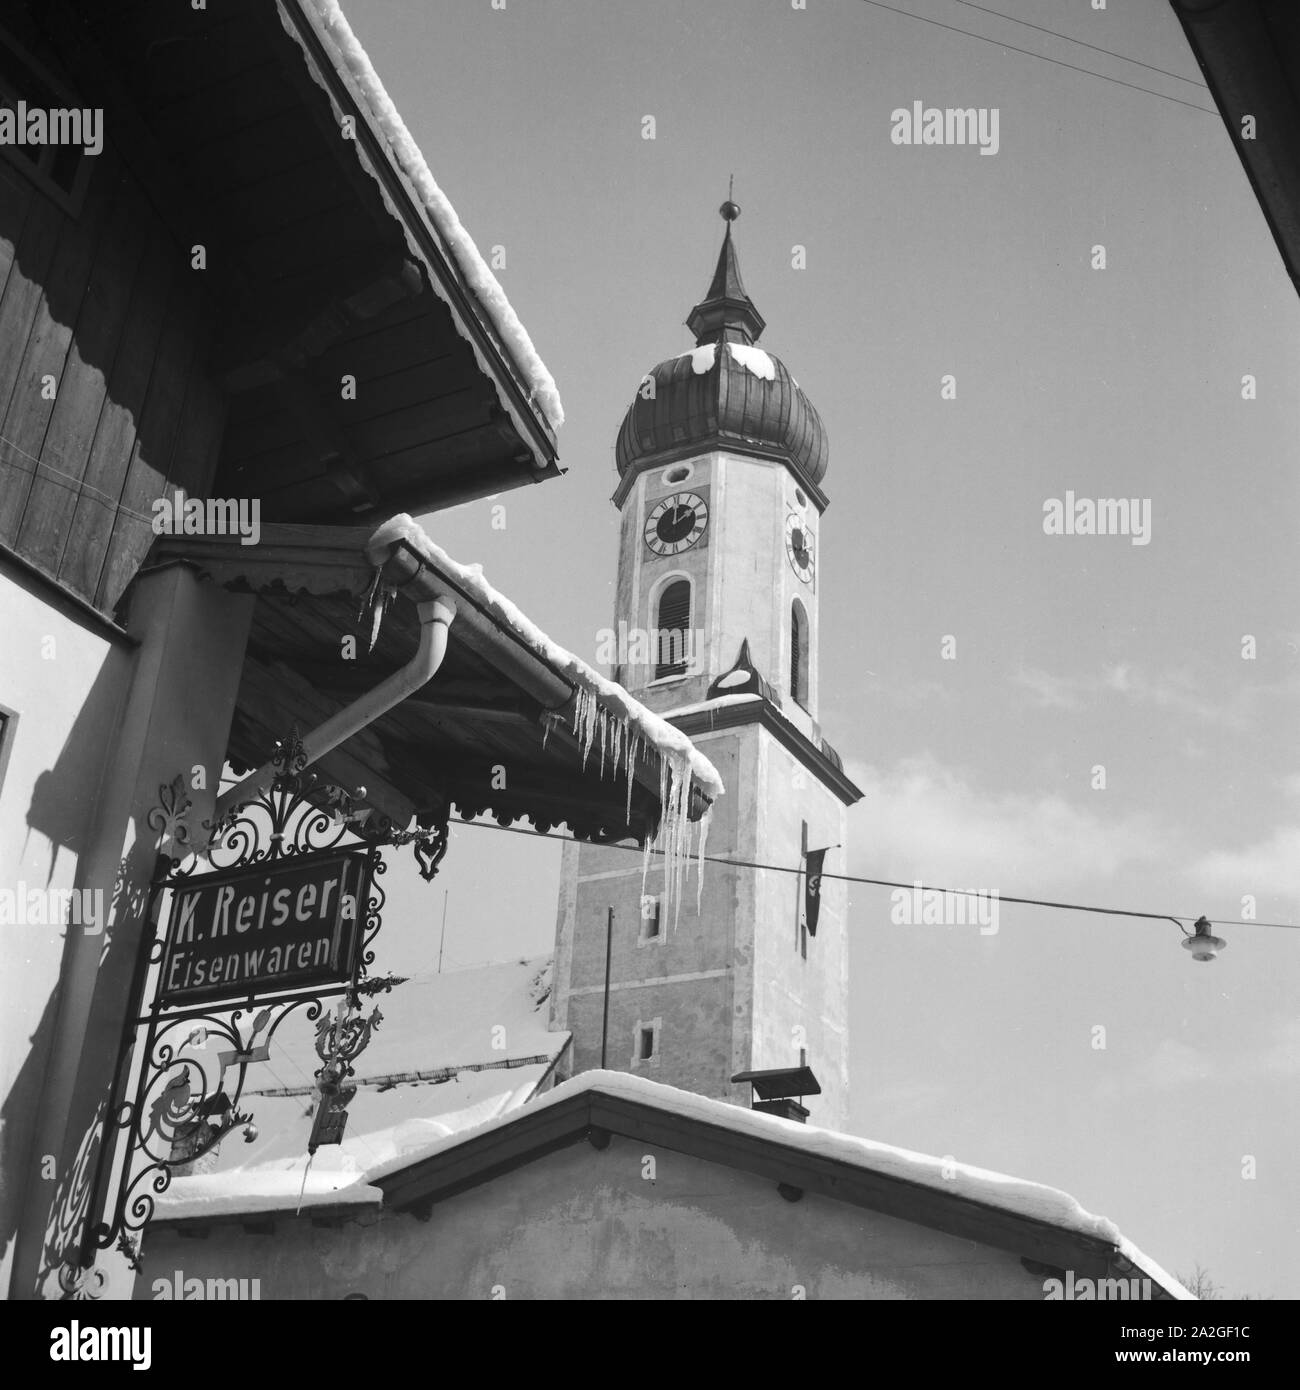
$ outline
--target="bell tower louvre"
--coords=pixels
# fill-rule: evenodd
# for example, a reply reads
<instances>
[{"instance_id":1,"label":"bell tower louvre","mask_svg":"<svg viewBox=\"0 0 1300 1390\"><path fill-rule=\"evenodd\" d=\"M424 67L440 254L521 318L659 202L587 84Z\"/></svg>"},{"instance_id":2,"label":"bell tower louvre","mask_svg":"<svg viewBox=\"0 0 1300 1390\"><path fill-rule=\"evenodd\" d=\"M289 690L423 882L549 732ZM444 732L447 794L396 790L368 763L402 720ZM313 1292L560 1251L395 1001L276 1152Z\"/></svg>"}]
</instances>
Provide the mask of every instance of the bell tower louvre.
<instances>
[{"instance_id":1,"label":"bell tower louvre","mask_svg":"<svg viewBox=\"0 0 1300 1390\"><path fill-rule=\"evenodd\" d=\"M671 910L661 897L655 865L643 883L641 857L598 845L566 844L561 875L552 1026L573 1032L572 1072L604 1066L749 1106L751 1086L731 1079L747 1071L810 1066L822 1092L803 1100L813 1124L843 1130L848 1118L846 887L814 875L844 871L846 808L861 797L817 725L820 532L829 447L819 413L780 360L757 344L767 324L744 288L732 229L741 210L730 198L719 210L727 226L711 283L686 320L696 346L645 373L624 418L616 444L620 538L615 624L619 647L613 676L642 702L687 734L720 771L727 789L714 811L699 902L689 889ZM609 948L608 1022L604 982Z\"/></svg>"}]
</instances>

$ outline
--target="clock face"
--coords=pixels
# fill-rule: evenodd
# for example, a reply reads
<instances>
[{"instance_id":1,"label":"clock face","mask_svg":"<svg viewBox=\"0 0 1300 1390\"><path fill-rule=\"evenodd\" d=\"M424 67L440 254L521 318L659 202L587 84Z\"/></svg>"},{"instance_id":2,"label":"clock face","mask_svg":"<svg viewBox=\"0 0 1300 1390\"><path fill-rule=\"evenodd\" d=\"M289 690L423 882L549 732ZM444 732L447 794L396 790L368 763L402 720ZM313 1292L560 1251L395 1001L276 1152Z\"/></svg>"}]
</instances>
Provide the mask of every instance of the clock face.
<instances>
[{"instance_id":1,"label":"clock face","mask_svg":"<svg viewBox=\"0 0 1300 1390\"><path fill-rule=\"evenodd\" d=\"M787 553L790 563L796 574L804 583L811 584L815 571L815 562L813 550L813 537L798 516L791 514L787 517L785 537Z\"/></svg>"},{"instance_id":2,"label":"clock face","mask_svg":"<svg viewBox=\"0 0 1300 1390\"><path fill-rule=\"evenodd\" d=\"M679 492L661 500L649 513L644 530L645 543L652 552L660 556L676 555L694 546L706 532L709 518L708 505L704 498L694 492Z\"/></svg>"}]
</instances>

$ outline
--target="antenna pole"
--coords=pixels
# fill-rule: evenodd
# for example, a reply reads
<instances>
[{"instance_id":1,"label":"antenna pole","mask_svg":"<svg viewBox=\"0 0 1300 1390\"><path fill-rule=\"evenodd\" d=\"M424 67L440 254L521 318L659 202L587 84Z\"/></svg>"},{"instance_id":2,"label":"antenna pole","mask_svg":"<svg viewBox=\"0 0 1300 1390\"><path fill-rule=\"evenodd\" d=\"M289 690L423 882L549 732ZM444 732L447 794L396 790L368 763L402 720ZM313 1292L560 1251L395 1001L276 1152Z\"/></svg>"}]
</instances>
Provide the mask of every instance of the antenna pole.
<instances>
[{"instance_id":1,"label":"antenna pole","mask_svg":"<svg viewBox=\"0 0 1300 1390\"><path fill-rule=\"evenodd\" d=\"M601 1069L606 1069L610 986L612 943L612 933L614 918L614 909L611 905L608 910L607 923L607 944L605 970L601 1057Z\"/></svg>"}]
</instances>

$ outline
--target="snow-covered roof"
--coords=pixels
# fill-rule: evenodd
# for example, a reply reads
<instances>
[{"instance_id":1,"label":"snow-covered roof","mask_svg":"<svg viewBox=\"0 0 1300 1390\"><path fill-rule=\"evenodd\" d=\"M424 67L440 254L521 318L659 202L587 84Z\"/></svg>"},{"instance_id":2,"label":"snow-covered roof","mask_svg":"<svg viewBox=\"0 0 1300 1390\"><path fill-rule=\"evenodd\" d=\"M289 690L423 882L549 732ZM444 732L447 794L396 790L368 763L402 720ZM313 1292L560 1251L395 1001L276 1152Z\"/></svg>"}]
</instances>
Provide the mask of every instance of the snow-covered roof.
<instances>
[{"instance_id":1,"label":"snow-covered roof","mask_svg":"<svg viewBox=\"0 0 1300 1390\"><path fill-rule=\"evenodd\" d=\"M688 737L641 704L622 687L599 674L592 667L555 642L526 617L515 604L487 583L480 564L463 565L449 557L408 514L392 517L373 534L369 549L376 560L393 544L403 542L430 565L455 579L497 622L576 686L580 693L580 708L588 717L582 732L586 746L609 737L595 718L595 699L616 713L635 738L655 749L664 763L675 771L687 770L703 792L711 798L722 794L725 789L720 775L710 761L696 749ZM611 747L600 749L616 765L619 754ZM630 754L631 743L619 751ZM583 692L591 699L585 703L581 699Z\"/></svg>"},{"instance_id":2,"label":"snow-covered roof","mask_svg":"<svg viewBox=\"0 0 1300 1390\"><path fill-rule=\"evenodd\" d=\"M1073 1197L1061 1190L971 1165L785 1119L705 1097L623 1072L588 1070L526 1105L445 1136L432 1136L424 1146L415 1141L357 1173L354 1183L359 1194L408 1168L474 1140L587 1093L600 1093L668 1114L781 1145L807 1155L839 1162L1022 1218L1050 1225L1069 1235L1099 1242L1131 1261L1176 1298L1193 1298L1180 1282L1126 1239L1110 1219L1086 1211ZM338 1202L352 1201L352 1186L335 1189ZM237 1185L232 1181L225 1191L226 1201L237 1200ZM261 1190L251 1184L244 1190L251 1201ZM206 1187L201 1195L210 1201L213 1191ZM166 1214L179 1215L174 1204Z\"/></svg>"},{"instance_id":3,"label":"snow-covered roof","mask_svg":"<svg viewBox=\"0 0 1300 1390\"><path fill-rule=\"evenodd\" d=\"M528 1109L554 1105L585 1091L597 1091L740 1133L778 1142L805 1153L843 1162L1034 1220L1048 1223L1065 1231L1118 1246L1125 1240L1112 1221L1086 1211L1074 1198L1060 1190L963 1163L785 1119L675 1088L630 1073L590 1070L555 1088ZM433 1155L469 1136L465 1133L432 1143L424 1153L406 1155L402 1161L384 1163L367 1171L367 1181L378 1181L408 1163ZM478 1135L509 1122L508 1116L473 1131Z\"/></svg>"},{"instance_id":4,"label":"snow-covered roof","mask_svg":"<svg viewBox=\"0 0 1300 1390\"><path fill-rule=\"evenodd\" d=\"M548 955L458 969L413 978L374 999L384 1018L356 1062L356 1077L381 1081L385 1078L482 1066L496 1066L539 1058L553 1062L568 1041L568 1032L550 1032L548 1025L553 959ZM250 1075L248 1087L256 1091L307 1084L320 1062L315 1053L313 1029L304 1026L277 1040L283 1084L264 1074Z\"/></svg>"},{"instance_id":5,"label":"snow-covered roof","mask_svg":"<svg viewBox=\"0 0 1300 1390\"><path fill-rule=\"evenodd\" d=\"M319 19L324 34L335 50L336 65L349 76L368 109L374 126L389 144L395 159L482 306L551 426L558 429L565 417L556 384L498 282L431 173L426 162L336 0L300 0Z\"/></svg>"},{"instance_id":6,"label":"snow-covered roof","mask_svg":"<svg viewBox=\"0 0 1300 1390\"><path fill-rule=\"evenodd\" d=\"M364 1175L371 1168L424 1150L435 1141L510 1113L532 1097L569 1041L569 1033L548 1030L552 958L545 956L445 972L410 980L372 1001L383 1017L355 1064L355 1092L342 1145L321 1148L308 1166L306 1145L312 1122L312 1078L321 1063L315 1051L315 1032L305 1018L291 1015L276 1033L267 1062L250 1064L240 1108L252 1114L257 1133L252 1144L242 1141L242 1127L225 1140L210 1170L177 1179L159 1201L158 1215L177 1218L226 1210L263 1211L295 1207L305 1171L307 1196L317 1204L338 1192L345 1201L377 1201L377 1189L366 1190Z\"/></svg>"}]
</instances>

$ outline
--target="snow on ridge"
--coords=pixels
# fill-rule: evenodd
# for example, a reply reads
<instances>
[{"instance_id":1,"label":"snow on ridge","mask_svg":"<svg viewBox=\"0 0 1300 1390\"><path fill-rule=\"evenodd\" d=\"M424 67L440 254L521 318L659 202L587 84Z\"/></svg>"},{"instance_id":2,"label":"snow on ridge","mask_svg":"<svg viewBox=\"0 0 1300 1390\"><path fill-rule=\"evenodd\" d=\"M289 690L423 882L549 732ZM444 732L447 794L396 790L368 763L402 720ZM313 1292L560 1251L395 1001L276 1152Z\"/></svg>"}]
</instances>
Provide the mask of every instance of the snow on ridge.
<instances>
[{"instance_id":1,"label":"snow on ridge","mask_svg":"<svg viewBox=\"0 0 1300 1390\"><path fill-rule=\"evenodd\" d=\"M1180 1281L1128 1240L1121 1236L1119 1244L1121 1254L1130 1261L1147 1276L1173 1295L1178 1301L1198 1301L1197 1296L1188 1290Z\"/></svg>"},{"instance_id":2,"label":"snow on ridge","mask_svg":"<svg viewBox=\"0 0 1300 1390\"><path fill-rule=\"evenodd\" d=\"M1182 1284L1120 1233L1112 1221L1087 1211L1070 1195L1058 1189L874 1141L766 1115L626 1073L592 1069L523 1105L524 1088L514 1096L498 1098L495 1115L490 1106L464 1112L452 1133L440 1133L442 1122L415 1117L387 1131L366 1135L369 1155L380 1160L362 1168L351 1154L337 1156L337 1168L325 1172L318 1160L309 1171L302 1207L342 1203L383 1203L380 1180L469 1139L490 1133L514 1122L524 1109L530 1113L595 1090L736 1132L780 1141L805 1152L849 1164L1047 1224L1070 1233L1105 1243L1177 1299L1195 1298ZM283 1210L297 1204L305 1155L289 1164L178 1178L158 1199L159 1220Z\"/></svg>"},{"instance_id":3,"label":"snow on ridge","mask_svg":"<svg viewBox=\"0 0 1300 1390\"><path fill-rule=\"evenodd\" d=\"M450 247L458 265L500 335L546 417L556 430L564 423L564 412L556 384L498 282L430 171L425 160L342 11L338 0L306 0L323 24L349 74L359 86L380 130L433 222Z\"/></svg>"},{"instance_id":4,"label":"snow on ridge","mask_svg":"<svg viewBox=\"0 0 1300 1390\"><path fill-rule=\"evenodd\" d=\"M403 541L429 563L449 575L473 595L480 604L523 641L525 645L590 696L596 696L615 710L619 717L659 753L663 761L673 767L687 768L703 792L713 798L725 792L724 784L714 765L696 749L690 739L644 706L620 686L600 675L589 665L553 641L484 578L481 564L464 565L450 558L408 514L399 514L385 523L371 536L370 551Z\"/></svg>"},{"instance_id":5,"label":"snow on ridge","mask_svg":"<svg viewBox=\"0 0 1300 1390\"><path fill-rule=\"evenodd\" d=\"M591 1069L564 1083L528 1105L530 1113L593 1089L738 1132L783 1142L808 1153L836 1160L1057 1227L1068 1232L1112 1246L1177 1294L1182 1287L1126 1240L1111 1220L1086 1211L1071 1195L1054 1188L973 1166L761 1113L685 1091L627 1073ZM362 1180L371 1184L411 1163L509 1123L513 1116L506 1116L366 1170Z\"/></svg>"},{"instance_id":6,"label":"snow on ridge","mask_svg":"<svg viewBox=\"0 0 1300 1390\"><path fill-rule=\"evenodd\" d=\"M717 695L704 701L679 706L663 711L663 718L679 718L689 714L713 710L735 705L753 702L762 698L759 694L755 693ZM749 673L744 673L747 679Z\"/></svg>"},{"instance_id":7,"label":"snow on ridge","mask_svg":"<svg viewBox=\"0 0 1300 1390\"><path fill-rule=\"evenodd\" d=\"M293 1170L258 1173L256 1185L250 1185L243 1173L198 1174L177 1178L156 1199L156 1221L211 1217L333 1206L341 1202L382 1206L383 1192L367 1183L356 1173L323 1170L315 1163L307 1173L304 1186L303 1166L307 1159L306 1152Z\"/></svg>"}]
</instances>

